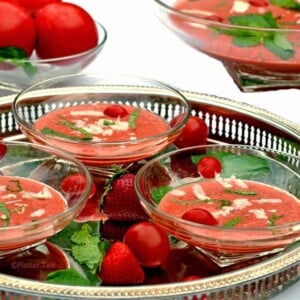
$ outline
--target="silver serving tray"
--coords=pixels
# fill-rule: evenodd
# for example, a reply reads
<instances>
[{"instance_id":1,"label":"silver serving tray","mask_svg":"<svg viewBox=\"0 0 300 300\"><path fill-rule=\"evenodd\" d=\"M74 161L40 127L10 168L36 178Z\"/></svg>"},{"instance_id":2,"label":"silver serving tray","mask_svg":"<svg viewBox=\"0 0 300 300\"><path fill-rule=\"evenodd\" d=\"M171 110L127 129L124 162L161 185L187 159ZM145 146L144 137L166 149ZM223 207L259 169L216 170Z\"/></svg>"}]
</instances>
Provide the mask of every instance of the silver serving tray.
<instances>
[{"instance_id":1,"label":"silver serving tray","mask_svg":"<svg viewBox=\"0 0 300 300\"><path fill-rule=\"evenodd\" d=\"M111 299L171 299L194 300L226 300L267 299L279 293L300 279L300 245L295 245L285 251L259 263L224 274L194 281L178 283L121 287L87 287L50 284L38 281L24 279L6 275L0 273L0 299ZM281 151L300 156L300 126L267 111L235 101L210 95L182 91L192 105L192 113L205 119L209 127L211 141L253 145ZM11 105L14 95L0 98L1 132L4 140L23 140L24 136L20 132L14 120L11 110Z\"/></svg>"}]
</instances>

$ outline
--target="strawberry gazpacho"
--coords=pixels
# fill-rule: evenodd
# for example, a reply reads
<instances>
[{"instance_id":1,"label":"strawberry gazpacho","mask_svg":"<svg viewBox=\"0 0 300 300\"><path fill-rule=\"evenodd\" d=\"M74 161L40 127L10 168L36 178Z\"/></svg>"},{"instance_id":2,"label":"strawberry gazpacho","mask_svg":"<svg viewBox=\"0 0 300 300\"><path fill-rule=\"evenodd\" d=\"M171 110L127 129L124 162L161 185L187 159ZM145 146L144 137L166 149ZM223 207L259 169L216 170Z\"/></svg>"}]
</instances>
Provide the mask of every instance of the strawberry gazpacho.
<instances>
[{"instance_id":1,"label":"strawberry gazpacho","mask_svg":"<svg viewBox=\"0 0 300 300\"><path fill-rule=\"evenodd\" d=\"M220 0L178 0L174 5L174 9L183 13L171 17L173 22L183 39L187 39L188 43L204 52L225 62L234 61L242 63L244 66L259 65L262 73L264 69L276 72L294 73L299 72L300 66L300 47L299 43L300 7L299 1L295 0L288 1L268 0L230 0L226 1ZM187 16L197 17L198 19L188 18ZM288 29L293 29L290 31L284 31Z\"/></svg>"},{"instance_id":2,"label":"strawberry gazpacho","mask_svg":"<svg viewBox=\"0 0 300 300\"><path fill-rule=\"evenodd\" d=\"M166 134L171 128L168 122L160 116L149 110L143 108L122 104L100 103L89 103L69 107L59 108L44 115L35 121L34 128L39 133L31 138L39 138L39 142L46 142L50 145L70 152L87 165L108 165L120 163L126 163L144 158L153 155L165 147L171 142L171 138L166 138Z\"/></svg>"},{"instance_id":3,"label":"strawberry gazpacho","mask_svg":"<svg viewBox=\"0 0 300 300\"><path fill-rule=\"evenodd\" d=\"M272 227L300 221L300 201L293 195L283 190L273 186L249 180L242 180L234 178L227 178L225 179L219 178L204 181L194 182L174 189L168 192L162 199L159 205L159 209L169 214L180 218L183 214L191 209L200 208L209 211L216 220L216 224L225 228L243 228Z\"/></svg>"},{"instance_id":4,"label":"strawberry gazpacho","mask_svg":"<svg viewBox=\"0 0 300 300\"><path fill-rule=\"evenodd\" d=\"M97 142L122 142L133 141L157 135L166 131L169 127L165 120L153 113L147 110L127 105L111 104L105 104L87 104L69 107L61 108L44 115L35 122L35 128L48 136L58 137L69 140Z\"/></svg>"},{"instance_id":5,"label":"strawberry gazpacho","mask_svg":"<svg viewBox=\"0 0 300 300\"><path fill-rule=\"evenodd\" d=\"M36 222L60 213L67 209L67 205L66 201L62 195L51 187L31 179L12 176L0 176L0 229L3 228L17 226L24 224ZM5 232L2 232L0 236L0 241L4 238L5 242Z\"/></svg>"}]
</instances>

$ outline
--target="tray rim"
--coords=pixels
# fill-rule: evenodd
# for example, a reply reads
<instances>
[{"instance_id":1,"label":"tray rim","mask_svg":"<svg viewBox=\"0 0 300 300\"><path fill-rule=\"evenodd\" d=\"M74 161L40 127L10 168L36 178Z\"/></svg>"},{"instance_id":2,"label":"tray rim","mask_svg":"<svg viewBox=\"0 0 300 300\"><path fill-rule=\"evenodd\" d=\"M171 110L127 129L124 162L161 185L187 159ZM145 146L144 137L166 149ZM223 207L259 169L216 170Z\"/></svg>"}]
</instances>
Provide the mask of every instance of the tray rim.
<instances>
[{"instance_id":1,"label":"tray rim","mask_svg":"<svg viewBox=\"0 0 300 300\"><path fill-rule=\"evenodd\" d=\"M147 299L173 297L188 295L197 293L218 291L226 288L247 283L268 276L272 276L278 274L282 271L300 262L300 247L298 244L295 248L289 249L271 258L259 263L241 269L191 282L176 283L123 287L89 287L53 284L27 279L20 278L0 273L0 290L21 294L39 295L46 296L79 298L83 296L87 299L101 298L112 299L135 299L140 298ZM247 114L273 126L290 134L300 141L300 126L280 116L258 107L245 103L230 99L208 94L188 91L180 91L189 101L201 102L220 107L231 108L239 112ZM10 105L16 95L9 95L0 98L0 114L2 105Z\"/></svg>"}]
</instances>

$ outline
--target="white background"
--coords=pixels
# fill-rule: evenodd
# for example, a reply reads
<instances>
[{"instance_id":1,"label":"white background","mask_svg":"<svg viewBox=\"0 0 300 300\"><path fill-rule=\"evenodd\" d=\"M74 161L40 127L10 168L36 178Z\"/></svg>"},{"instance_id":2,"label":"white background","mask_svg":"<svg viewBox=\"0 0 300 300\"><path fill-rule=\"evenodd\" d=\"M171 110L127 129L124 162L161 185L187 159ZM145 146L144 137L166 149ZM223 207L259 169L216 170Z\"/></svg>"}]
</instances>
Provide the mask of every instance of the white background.
<instances>
[{"instance_id":1,"label":"white background","mask_svg":"<svg viewBox=\"0 0 300 300\"><path fill-rule=\"evenodd\" d=\"M299 104L300 100L300 90L296 89L280 90L267 92L241 93L226 71L221 63L201 53L185 44L159 22L152 10L153 0L74 0L70 1L79 4L91 13L93 17L104 25L108 32L108 40L103 50L95 62L84 71L88 72L113 72L128 73L157 79L181 89L216 95L257 106L270 111L294 122L300 124Z\"/></svg>"},{"instance_id":2,"label":"white background","mask_svg":"<svg viewBox=\"0 0 300 300\"><path fill-rule=\"evenodd\" d=\"M103 50L95 62L83 72L100 72L127 73L156 79L172 85L180 89L215 95L247 103L267 110L300 125L299 105L300 101L300 90L296 89L281 90L269 92L243 93L238 89L224 69L222 64L213 59L206 56L186 45L159 22L152 10L153 0L70 0L70 2L76 3L85 8L94 18L105 26L108 32L108 40ZM280 300L300 300L300 281L273 299Z\"/></svg>"}]
</instances>

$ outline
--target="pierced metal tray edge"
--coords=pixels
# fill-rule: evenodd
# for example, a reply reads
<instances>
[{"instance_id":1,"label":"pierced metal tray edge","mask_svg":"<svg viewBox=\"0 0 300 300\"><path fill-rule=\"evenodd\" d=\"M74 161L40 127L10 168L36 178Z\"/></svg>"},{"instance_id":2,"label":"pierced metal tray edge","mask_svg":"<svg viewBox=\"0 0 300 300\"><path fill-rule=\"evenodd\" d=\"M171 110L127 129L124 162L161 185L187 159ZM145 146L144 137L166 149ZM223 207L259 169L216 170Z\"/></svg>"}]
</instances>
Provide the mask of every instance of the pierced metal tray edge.
<instances>
[{"instance_id":1,"label":"pierced metal tray edge","mask_svg":"<svg viewBox=\"0 0 300 300\"><path fill-rule=\"evenodd\" d=\"M230 106L239 112L243 113L247 113L255 118L268 123L268 124L280 129L288 130L292 133L296 135L300 139L300 124L297 124L285 118L274 113L272 113L265 109L254 106L250 104L218 96L202 93L193 92L189 91L181 91L189 100L199 101L199 98L203 102L226 108Z\"/></svg>"}]
</instances>

